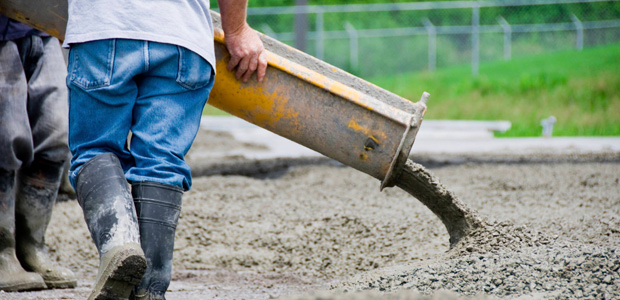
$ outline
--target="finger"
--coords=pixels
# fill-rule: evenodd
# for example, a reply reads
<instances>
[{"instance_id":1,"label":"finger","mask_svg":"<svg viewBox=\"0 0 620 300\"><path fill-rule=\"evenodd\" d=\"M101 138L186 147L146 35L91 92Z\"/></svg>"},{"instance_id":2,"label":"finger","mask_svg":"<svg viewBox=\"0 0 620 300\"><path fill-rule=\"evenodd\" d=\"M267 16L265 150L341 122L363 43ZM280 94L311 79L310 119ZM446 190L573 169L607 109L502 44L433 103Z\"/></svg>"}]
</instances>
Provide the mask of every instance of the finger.
<instances>
[{"instance_id":1,"label":"finger","mask_svg":"<svg viewBox=\"0 0 620 300\"><path fill-rule=\"evenodd\" d=\"M264 51L260 53L258 58L257 77L259 82L262 82L263 78L265 77L267 65L268 65L265 53L264 54Z\"/></svg>"},{"instance_id":2,"label":"finger","mask_svg":"<svg viewBox=\"0 0 620 300\"><path fill-rule=\"evenodd\" d=\"M238 79L240 79L244 73L248 70L249 62L250 58L246 56L241 60L237 66L236 77Z\"/></svg>"},{"instance_id":3,"label":"finger","mask_svg":"<svg viewBox=\"0 0 620 300\"><path fill-rule=\"evenodd\" d=\"M237 56L232 56L232 54L229 62L227 66L228 71L232 71L239 63L241 60L241 58Z\"/></svg>"},{"instance_id":4,"label":"finger","mask_svg":"<svg viewBox=\"0 0 620 300\"><path fill-rule=\"evenodd\" d=\"M250 59L249 67L246 73L244 74L243 79L244 81L248 81L256 70L258 65L258 58L259 57L255 56Z\"/></svg>"},{"instance_id":5,"label":"finger","mask_svg":"<svg viewBox=\"0 0 620 300\"><path fill-rule=\"evenodd\" d=\"M253 72L257 69L258 63L258 59L259 55L253 55L251 59L250 58L249 67L249 71Z\"/></svg>"}]
</instances>

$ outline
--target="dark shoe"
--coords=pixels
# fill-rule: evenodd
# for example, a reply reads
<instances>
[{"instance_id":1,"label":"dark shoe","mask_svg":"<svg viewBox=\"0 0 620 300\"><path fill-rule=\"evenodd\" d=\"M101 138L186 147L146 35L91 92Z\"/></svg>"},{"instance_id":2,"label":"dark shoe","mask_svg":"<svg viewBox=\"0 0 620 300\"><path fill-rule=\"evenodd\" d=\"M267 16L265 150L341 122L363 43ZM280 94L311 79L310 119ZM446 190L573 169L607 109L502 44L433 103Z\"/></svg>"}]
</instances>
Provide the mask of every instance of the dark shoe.
<instances>
[{"instance_id":1,"label":"dark shoe","mask_svg":"<svg viewBox=\"0 0 620 300\"><path fill-rule=\"evenodd\" d=\"M180 214L183 190L175 186L153 182L133 182L132 191L140 228L141 244L148 262L146 273L141 282L133 291L133 299L146 300L165 299L164 295L171 281L172 263L176 225Z\"/></svg>"},{"instance_id":2,"label":"dark shoe","mask_svg":"<svg viewBox=\"0 0 620 300\"><path fill-rule=\"evenodd\" d=\"M40 161L35 161L32 166L20 172L19 177L17 198L15 210L16 222L16 254L23 267L29 271L35 272L42 276L48 288L73 288L77 286L77 279L71 270L58 266L50 260L48 250L45 244L45 233L51 217L61 177L62 164Z\"/></svg>"},{"instance_id":3,"label":"dark shoe","mask_svg":"<svg viewBox=\"0 0 620 300\"><path fill-rule=\"evenodd\" d=\"M19 291L45 289L46 285L40 275L25 271L18 260L15 253L15 193L14 195L15 172L9 172L4 170L0 170L0 291Z\"/></svg>"},{"instance_id":4,"label":"dark shoe","mask_svg":"<svg viewBox=\"0 0 620 300\"><path fill-rule=\"evenodd\" d=\"M130 191L118 158L109 152L97 156L83 165L76 179L76 186L78 201L83 210L85 220L100 256L100 265L95 286L88 299L124 299L128 298L134 286L139 283L147 267L145 257L140 245L140 236L135 209Z\"/></svg>"}]
</instances>

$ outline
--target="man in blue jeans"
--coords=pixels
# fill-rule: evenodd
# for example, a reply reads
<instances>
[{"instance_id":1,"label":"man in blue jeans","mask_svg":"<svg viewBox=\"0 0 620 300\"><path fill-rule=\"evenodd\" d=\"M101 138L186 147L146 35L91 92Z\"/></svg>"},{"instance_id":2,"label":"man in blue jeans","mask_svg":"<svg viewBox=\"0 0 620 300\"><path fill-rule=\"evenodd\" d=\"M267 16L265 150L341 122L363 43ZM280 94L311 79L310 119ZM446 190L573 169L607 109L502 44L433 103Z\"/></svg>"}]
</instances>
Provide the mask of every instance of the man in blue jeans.
<instances>
[{"instance_id":1,"label":"man in blue jeans","mask_svg":"<svg viewBox=\"0 0 620 300\"><path fill-rule=\"evenodd\" d=\"M170 282L175 230L181 207L181 194L191 188L190 170L184 159L198 131L202 111L214 82L215 64L212 23L207 0L189 0L148 2L135 0L69 0L69 15L64 46L70 47L67 82L70 91L69 126L69 145L73 156L69 175L87 224L100 255L100 264L96 283L89 299L163 299ZM219 0L223 28L226 35L226 44L231 56L228 68L236 70L237 78L247 81L255 71L260 82L267 66L263 45L258 36L246 23L247 0Z\"/></svg>"},{"instance_id":2,"label":"man in blue jeans","mask_svg":"<svg viewBox=\"0 0 620 300\"><path fill-rule=\"evenodd\" d=\"M70 288L76 286L77 280L70 270L57 266L49 259L44 239L56 199L64 162L68 158L67 135L67 91L64 80L66 76L65 63L58 40L0 14L0 291L16 291L49 288Z\"/></svg>"}]
</instances>

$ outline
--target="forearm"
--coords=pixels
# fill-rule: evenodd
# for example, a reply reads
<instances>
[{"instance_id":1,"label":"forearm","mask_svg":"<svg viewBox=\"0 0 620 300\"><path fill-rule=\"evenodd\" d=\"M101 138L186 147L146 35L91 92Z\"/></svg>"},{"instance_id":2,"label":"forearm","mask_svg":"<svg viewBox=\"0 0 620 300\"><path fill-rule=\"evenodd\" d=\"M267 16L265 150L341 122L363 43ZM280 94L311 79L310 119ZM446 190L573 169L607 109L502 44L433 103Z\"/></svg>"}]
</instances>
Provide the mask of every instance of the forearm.
<instances>
[{"instance_id":1,"label":"forearm","mask_svg":"<svg viewBox=\"0 0 620 300\"><path fill-rule=\"evenodd\" d=\"M225 35L225 43L230 55L230 59L226 68L230 71L236 68L235 77L244 81L249 80L253 73L257 70L257 78L259 82L263 80L266 72L267 62L264 52L264 46L257 32L250 28L246 21L247 0L218 0L223 28Z\"/></svg>"},{"instance_id":2,"label":"forearm","mask_svg":"<svg viewBox=\"0 0 620 300\"><path fill-rule=\"evenodd\" d=\"M248 0L218 0L218 4L219 4L222 23L222 27L226 35L227 34L235 34L241 31L247 25L246 20L246 13Z\"/></svg>"}]
</instances>

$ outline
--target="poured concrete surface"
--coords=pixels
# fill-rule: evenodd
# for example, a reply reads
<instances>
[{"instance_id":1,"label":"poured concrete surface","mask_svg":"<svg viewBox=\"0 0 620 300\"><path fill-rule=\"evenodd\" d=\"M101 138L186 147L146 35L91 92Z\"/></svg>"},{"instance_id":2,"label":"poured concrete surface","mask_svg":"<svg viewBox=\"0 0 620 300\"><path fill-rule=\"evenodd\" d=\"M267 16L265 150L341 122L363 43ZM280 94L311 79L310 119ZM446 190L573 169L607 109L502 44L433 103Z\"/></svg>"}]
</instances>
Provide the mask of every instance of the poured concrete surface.
<instances>
[{"instance_id":1,"label":"poured concrete surface","mask_svg":"<svg viewBox=\"0 0 620 300\"><path fill-rule=\"evenodd\" d=\"M482 300L486 297L511 298L521 296L531 299L559 298L574 299L589 293L599 299L620 297L619 257L620 249L620 160L618 152L602 151L567 155L549 153L514 156L495 152L481 156L425 153L424 159L433 162L431 172L466 204L486 219L496 221L498 236L505 230L520 233L513 236L531 237L536 243L525 245L513 240L496 240L493 234L480 236L450 252L447 232L440 220L425 206L402 190L391 188L379 193L379 181L360 172L337 164L305 165L290 168L270 179L258 179L241 176L221 176L195 177L193 189L185 195L175 246L173 282L167 295L167 299L269 299L279 296L283 299L316 299L317 295L295 296L317 290L326 299L376 299L382 293L395 293L394 299L422 299L421 292L447 293L448 300L467 296ZM96 275L97 255L83 220L79 206L74 202L58 202L47 235L47 243L53 249L52 256L64 266L70 267L80 278L78 289L14 293L0 293L0 299L82 299L88 294ZM233 133L201 131L192 150L187 160L204 168L210 165L255 163L241 155L208 156L204 151L266 151L264 145L234 139Z\"/></svg>"}]
</instances>

